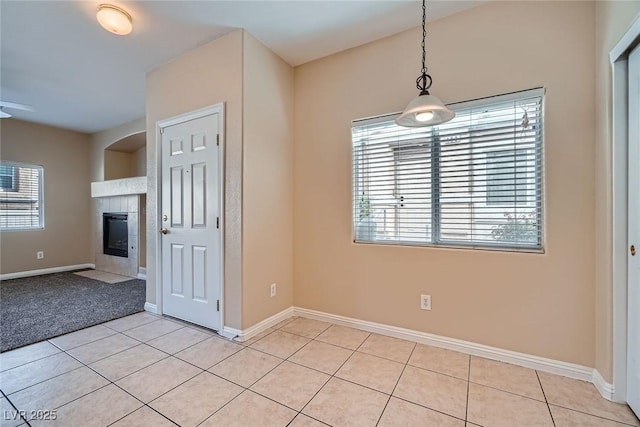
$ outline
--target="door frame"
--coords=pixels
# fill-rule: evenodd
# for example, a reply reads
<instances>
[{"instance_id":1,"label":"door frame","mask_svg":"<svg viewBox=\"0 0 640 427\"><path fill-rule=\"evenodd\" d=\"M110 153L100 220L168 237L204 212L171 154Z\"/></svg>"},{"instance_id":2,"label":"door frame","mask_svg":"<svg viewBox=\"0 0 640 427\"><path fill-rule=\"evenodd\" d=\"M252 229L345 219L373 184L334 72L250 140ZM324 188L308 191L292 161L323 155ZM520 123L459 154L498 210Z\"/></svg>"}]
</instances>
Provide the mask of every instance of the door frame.
<instances>
[{"instance_id":1,"label":"door frame","mask_svg":"<svg viewBox=\"0 0 640 427\"><path fill-rule=\"evenodd\" d=\"M219 331L222 331L225 325L224 320L225 283L224 279L225 243L225 201L225 168L225 119L224 115L225 105L223 101L221 103L216 104L168 118L156 122L156 180L157 184L156 193L157 200L156 221L158 227L162 222L162 133L162 129L172 125L183 123L209 115L218 114L219 153L218 168L218 178L220 213L220 229L221 233L219 241L220 266L219 281L220 308L219 313ZM162 245L162 241L158 237L155 252L156 264L155 268L156 278L156 302L157 314L163 315L163 302Z\"/></svg>"},{"instance_id":2,"label":"door frame","mask_svg":"<svg viewBox=\"0 0 640 427\"><path fill-rule=\"evenodd\" d=\"M613 390L611 390L611 399L617 402L626 402L627 383L627 303L628 277L627 273L628 227L628 139L628 53L640 40L640 16L638 16L629 29L610 52L609 57L612 68L612 202L612 242L611 253L612 259L613 311Z\"/></svg>"}]
</instances>

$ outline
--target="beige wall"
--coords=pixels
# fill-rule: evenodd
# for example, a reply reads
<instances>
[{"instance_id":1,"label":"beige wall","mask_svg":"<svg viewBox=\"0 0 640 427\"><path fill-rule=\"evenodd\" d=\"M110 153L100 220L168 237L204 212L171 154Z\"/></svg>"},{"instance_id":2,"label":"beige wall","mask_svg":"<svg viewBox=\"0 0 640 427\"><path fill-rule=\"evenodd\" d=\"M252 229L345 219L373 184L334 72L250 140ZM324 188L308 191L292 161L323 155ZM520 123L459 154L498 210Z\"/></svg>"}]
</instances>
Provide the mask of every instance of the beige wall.
<instances>
[{"instance_id":1,"label":"beige wall","mask_svg":"<svg viewBox=\"0 0 640 427\"><path fill-rule=\"evenodd\" d=\"M242 215L242 70L242 30L238 30L200 47L152 71L147 74L146 88L147 174L149 182L147 200L147 301L154 304L156 300L156 265L155 260L158 231L157 169L156 126L158 121L225 101L225 125L226 129L225 152L225 300L225 325L235 328L242 327L241 296L242 272L241 268L242 245L241 223Z\"/></svg>"},{"instance_id":2,"label":"beige wall","mask_svg":"<svg viewBox=\"0 0 640 427\"><path fill-rule=\"evenodd\" d=\"M428 61L434 81L432 92L448 103L543 86L547 89L545 104L545 172L546 254L537 254L353 244L351 240L351 171L350 120L398 111L416 94L414 82L419 70L420 29L414 29L295 68L294 233L294 302L296 306L413 329L588 366L594 366L594 78L594 42L595 4L591 2L493 2L429 24ZM432 295L433 311L419 310L419 296L422 292Z\"/></svg>"},{"instance_id":3,"label":"beige wall","mask_svg":"<svg viewBox=\"0 0 640 427\"><path fill-rule=\"evenodd\" d=\"M243 181L242 190L243 210L242 227L243 267L242 328L247 328L293 305L293 253L293 169L292 165L293 147L293 69L285 62L248 33L244 32L243 61ZM277 284L277 296L269 297L269 286L272 282Z\"/></svg>"},{"instance_id":4,"label":"beige wall","mask_svg":"<svg viewBox=\"0 0 640 427\"><path fill-rule=\"evenodd\" d=\"M611 257L612 245L612 117L611 65L608 54L634 21L640 12L640 1L598 1L596 5L596 114L595 177L595 193L596 197L595 224L596 287L595 309L596 317L596 339L595 366L608 382L612 382L613 356L613 342L612 261Z\"/></svg>"},{"instance_id":5,"label":"beige wall","mask_svg":"<svg viewBox=\"0 0 640 427\"><path fill-rule=\"evenodd\" d=\"M146 146L139 149L132 154L134 158L133 163L134 163L133 170L133 176L146 176L146 163L147 159Z\"/></svg>"},{"instance_id":6,"label":"beige wall","mask_svg":"<svg viewBox=\"0 0 640 427\"><path fill-rule=\"evenodd\" d=\"M44 166L44 200L45 226L44 230L1 232L0 237L0 274L88 263L93 263L93 252L91 244L90 211L90 139L88 135L68 130L26 122L15 119L3 119L0 125L1 159L40 165ZM36 260L36 251L45 251L44 260Z\"/></svg>"},{"instance_id":7,"label":"beige wall","mask_svg":"<svg viewBox=\"0 0 640 427\"><path fill-rule=\"evenodd\" d=\"M104 180L109 180L132 177L146 176L146 147L143 147L133 152L127 152L108 149L104 150Z\"/></svg>"},{"instance_id":8,"label":"beige wall","mask_svg":"<svg viewBox=\"0 0 640 427\"><path fill-rule=\"evenodd\" d=\"M136 159L132 153L110 150L104 150L104 180L111 180L136 176Z\"/></svg>"},{"instance_id":9,"label":"beige wall","mask_svg":"<svg viewBox=\"0 0 640 427\"><path fill-rule=\"evenodd\" d=\"M105 149L114 143L128 136L145 131L146 127L145 117L126 123L119 126L102 131L91 135L91 168L92 174L90 180L94 182L109 179L104 175L108 174L104 167L105 163Z\"/></svg>"}]
</instances>

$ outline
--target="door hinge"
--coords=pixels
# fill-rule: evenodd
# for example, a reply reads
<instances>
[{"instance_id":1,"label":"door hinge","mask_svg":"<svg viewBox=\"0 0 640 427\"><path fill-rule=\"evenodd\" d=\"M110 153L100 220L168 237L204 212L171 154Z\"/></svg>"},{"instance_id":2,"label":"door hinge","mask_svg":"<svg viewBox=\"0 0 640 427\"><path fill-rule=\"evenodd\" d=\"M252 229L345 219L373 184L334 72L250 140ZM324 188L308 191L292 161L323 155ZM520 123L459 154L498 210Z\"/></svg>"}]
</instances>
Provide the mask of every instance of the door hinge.
<instances>
[{"instance_id":1,"label":"door hinge","mask_svg":"<svg viewBox=\"0 0 640 427\"><path fill-rule=\"evenodd\" d=\"M219 313L220 309L220 302L221 301L217 300L217 310Z\"/></svg>"},{"instance_id":2,"label":"door hinge","mask_svg":"<svg viewBox=\"0 0 640 427\"><path fill-rule=\"evenodd\" d=\"M216 136L216 145L219 146L220 140L220 136L218 133Z\"/></svg>"},{"instance_id":3,"label":"door hinge","mask_svg":"<svg viewBox=\"0 0 640 427\"><path fill-rule=\"evenodd\" d=\"M160 133L163 134L165 130L165 128L160 128Z\"/></svg>"},{"instance_id":4,"label":"door hinge","mask_svg":"<svg viewBox=\"0 0 640 427\"><path fill-rule=\"evenodd\" d=\"M216 223L216 228L219 229L220 222L220 218L218 217L217 216Z\"/></svg>"}]
</instances>

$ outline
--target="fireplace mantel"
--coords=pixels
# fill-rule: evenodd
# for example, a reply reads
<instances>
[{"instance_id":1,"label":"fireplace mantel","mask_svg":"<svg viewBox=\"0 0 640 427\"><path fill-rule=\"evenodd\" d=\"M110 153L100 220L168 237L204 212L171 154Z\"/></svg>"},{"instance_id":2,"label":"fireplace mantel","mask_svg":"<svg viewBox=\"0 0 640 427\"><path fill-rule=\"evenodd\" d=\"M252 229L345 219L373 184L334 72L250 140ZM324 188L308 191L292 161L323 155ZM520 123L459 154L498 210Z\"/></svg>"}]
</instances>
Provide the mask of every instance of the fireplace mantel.
<instances>
[{"instance_id":1,"label":"fireplace mantel","mask_svg":"<svg viewBox=\"0 0 640 427\"><path fill-rule=\"evenodd\" d=\"M113 180L94 182L91 183L91 197L95 198L142 194L146 194L147 190L147 179L146 175L141 177L136 177Z\"/></svg>"}]
</instances>

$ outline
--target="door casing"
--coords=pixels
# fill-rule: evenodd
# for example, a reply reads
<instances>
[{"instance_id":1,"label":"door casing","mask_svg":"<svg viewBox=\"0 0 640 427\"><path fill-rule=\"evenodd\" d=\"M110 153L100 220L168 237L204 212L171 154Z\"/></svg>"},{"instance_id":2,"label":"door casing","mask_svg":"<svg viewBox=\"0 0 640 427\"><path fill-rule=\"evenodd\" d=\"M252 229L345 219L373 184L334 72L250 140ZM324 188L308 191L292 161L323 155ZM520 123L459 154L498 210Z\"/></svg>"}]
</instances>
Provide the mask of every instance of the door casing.
<instances>
[{"instance_id":1,"label":"door casing","mask_svg":"<svg viewBox=\"0 0 640 427\"><path fill-rule=\"evenodd\" d=\"M224 279L225 243L224 220L225 206L224 202L225 194L224 169L225 149L225 131L224 102L220 103L158 121L156 125L156 160L157 164L156 179L156 198L157 202L156 217L156 225L162 224L162 178L162 135L161 130L166 127L214 114L218 114L219 150L219 169L218 183L219 187L220 225L221 234L219 241L220 264L219 279L220 287L219 291L220 299L219 322L220 327L219 331L222 331L225 325L224 320L225 283ZM156 286L156 306L157 314L163 314L162 303L163 298L162 261L162 246L160 238L156 238L155 262ZM151 230L157 234L159 230Z\"/></svg>"},{"instance_id":2,"label":"door casing","mask_svg":"<svg viewBox=\"0 0 640 427\"><path fill-rule=\"evenodd\" d=\"M612 309L613 321L613 385L605 397L617 402L625 402L627 386L627 334L628 276L627 272L628 236L628 127L628 65L627 54L640 40L640 17L638 17L625 34L610 52L610 61L612 68L612 166L612 240L611 255L612 259L613 305Z\"/></svg>"}]
</instances>

